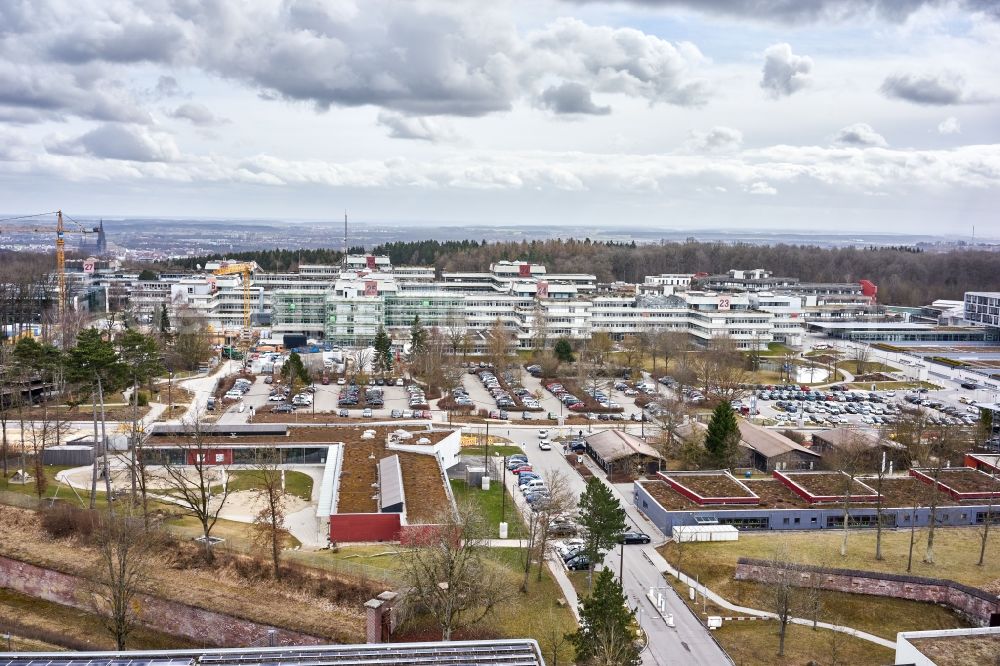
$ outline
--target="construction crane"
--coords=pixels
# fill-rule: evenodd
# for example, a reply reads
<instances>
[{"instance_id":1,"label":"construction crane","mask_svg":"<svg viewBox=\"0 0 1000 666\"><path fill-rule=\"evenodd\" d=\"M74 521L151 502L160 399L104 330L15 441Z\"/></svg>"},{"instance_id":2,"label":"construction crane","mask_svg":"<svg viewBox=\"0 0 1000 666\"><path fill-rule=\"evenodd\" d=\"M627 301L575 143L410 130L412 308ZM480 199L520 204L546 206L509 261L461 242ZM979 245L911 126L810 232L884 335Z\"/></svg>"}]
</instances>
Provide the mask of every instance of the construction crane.
<instances>
[{"instance_id":1,"label":"construction crane","mask_svg":"<svg viewBox=\"0 0 1000 666\"><path fill-rule=\"evenodd\" d=\"M245 336L249 333L251 326L251 322L250 305L251 301L250 288L250 279L253 271L256 267L256 264L252 262L233 262L227 263L212 271L214 275L230 275L239 274L242 276L243 290L243 326Z\"/></svg>"},{"instance_id":2,"label":"construction crane","mask_svg":"<svg viewBox=\"0 0 1000 666\"><path fill-rule=\"evenodd\" d=\"M64 224L64 216L61 210L51 212L8 218L0 222L42 217L49 215L56 215L56 227L20 226L0 228L0 234L8 233L55 233L55 243L56 265L58 284L58 302L60 319L64 318L68 301L68 292L65 268L65 233L79 233L84 234L99 233L99 227L88 228L74 220L70 219L76 227L67 229Z\"/></svg>"}]
</instances>

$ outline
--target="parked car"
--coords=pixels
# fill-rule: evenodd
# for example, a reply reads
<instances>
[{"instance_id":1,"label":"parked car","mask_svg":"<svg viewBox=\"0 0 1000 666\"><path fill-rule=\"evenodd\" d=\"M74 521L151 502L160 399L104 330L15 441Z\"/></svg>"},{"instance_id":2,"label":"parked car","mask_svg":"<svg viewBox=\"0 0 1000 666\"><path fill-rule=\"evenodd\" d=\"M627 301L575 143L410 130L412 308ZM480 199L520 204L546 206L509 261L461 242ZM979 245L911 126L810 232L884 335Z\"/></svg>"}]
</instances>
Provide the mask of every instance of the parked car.
<instances>
[{"instance_id":1,"label":"parked car","mask_svg":"<svg viewBox=\"0 0 1000 666\"><path fill-rule=\"evenodd\" d=\"M567 562L566 563L567 568L573 570L585 570L589 568L590 564L589 558L584 554L581 553Z\"/></svg>"},{"instance_id":2,"label":"parked car","mask_svg":"<svg viewBox=\"0 0 1000 666\"><path fill-rule=\"evenodd\" d=\"M646 534L640 531L629 531L624 533L618 538L618 543L627 545L634 544L648 544L651 542L651 538Z\"/></svg>"},{"instance_id":3,"label":"parked car","mask_svg":"<svg viewBox=\"0 0 1000 666\"><path fill-rule=\"evenodd\" d=\"M294 409L292 405L285 403L279 405L275 405L272 409L272 413L290 413L294 411Z\"/></svg>"},{"instance_id":4,"label":"parked car","mask_svg":"<svg viewBox=\"0 0 1000 666\"><path fill-rule=\"evenodd\" d=\"M371 408L365 408L362 412L362 417L366 418L370 418L373 416L373 412Z\"/></svg>"},{"instance_id":5,"label":"parked car","mask_svg":"<svg viewBox=\"0 0 1000 666\"><path fill-rule=\"evenodd\" d=\"M271 376L266 376L264 379L264 384L272 384L273 382L273 377Z\"/></svg>"},{"instance_id":6,"label":"parked car","mask_svg":"<svg viewBox=\"0 0 1000 666\"><path fill-rule=\"evenodd\" d=\"M338 416L342 418L346 418L349 417L349 412L347 409L343 408L339 409Z\"/></svg>"}]
</instances>

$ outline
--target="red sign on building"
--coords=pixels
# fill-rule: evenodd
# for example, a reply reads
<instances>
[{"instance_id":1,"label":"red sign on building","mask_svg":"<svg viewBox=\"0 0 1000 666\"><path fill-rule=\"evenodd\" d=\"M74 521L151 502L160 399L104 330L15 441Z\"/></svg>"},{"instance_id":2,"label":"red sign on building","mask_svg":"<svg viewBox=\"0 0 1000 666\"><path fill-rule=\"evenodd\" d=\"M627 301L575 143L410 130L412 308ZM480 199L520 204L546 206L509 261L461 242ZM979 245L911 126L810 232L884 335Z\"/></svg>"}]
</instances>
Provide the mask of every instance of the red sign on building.
<instances>
[{"instance_id":1,"label":"red sign on building","mask_svg":"<svg viewBox=\"0 0 1000 666\"><path fill-rule=\"evenodd\" d=\"M537 298L549 298L549 285L547 281L540 281L537 285Z\"/></svg>"},{"instance_id":2,"label":"red sign on building","mask_svg":"<svg viewBox=\"0 0 1000 666\"><path fill-rule=\"evenodd\" d=\"M519 265L519 277L531 277L531 264L526 263Z\"/></svg>"},{"instance_id":3,"label":"red sign on building","mask_svg":"<svg viewBox=\"0 0 1000 666\"><path fill-rule=\"evenodd\" d=\"M367 267L372 270L376 269L376 261L375 256L371 255L366 256Z\"/></svg>"},{"instance_id":4,"label":"red sign on building","mask_svg":"<svg viewBox=\"0 0 1000 666\"><path fill-rule=\"evenodd\" d=\"M378 284L376 280L366 280L365 283L364 296L378 296Z\"/></svg>"}]
</instances>

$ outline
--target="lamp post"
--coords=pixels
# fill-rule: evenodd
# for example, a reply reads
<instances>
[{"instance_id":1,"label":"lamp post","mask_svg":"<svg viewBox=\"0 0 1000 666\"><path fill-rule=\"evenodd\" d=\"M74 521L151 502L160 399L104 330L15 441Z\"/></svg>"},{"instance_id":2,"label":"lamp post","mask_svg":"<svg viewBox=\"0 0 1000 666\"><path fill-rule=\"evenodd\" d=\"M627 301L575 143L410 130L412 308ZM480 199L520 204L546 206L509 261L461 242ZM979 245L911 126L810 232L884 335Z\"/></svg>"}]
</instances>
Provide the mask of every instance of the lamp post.
<instances>
[{"instance_id":1,"label":"lamp post","mask_svg":"<svg viewBox=\"0 0 1000 666\"><path fill-rule=\"evenodd\" d=\"M168 419L172 412L172 385L173 373L172 369L168 369Z\"/></svg>"}]
</instances>

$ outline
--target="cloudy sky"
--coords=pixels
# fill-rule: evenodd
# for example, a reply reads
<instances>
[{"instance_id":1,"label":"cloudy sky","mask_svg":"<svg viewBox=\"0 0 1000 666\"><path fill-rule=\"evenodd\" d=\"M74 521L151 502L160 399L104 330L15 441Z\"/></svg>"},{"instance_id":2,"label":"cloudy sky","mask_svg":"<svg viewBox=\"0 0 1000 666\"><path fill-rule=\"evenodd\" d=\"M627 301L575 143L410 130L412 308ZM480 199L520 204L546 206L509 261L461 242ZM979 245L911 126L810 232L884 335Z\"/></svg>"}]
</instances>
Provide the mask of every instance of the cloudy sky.
<instances>
[{"instance_id":1,"label":"cloudy sky","mask_svg":"<svg viewBox=\"0 0 1000 666\"><path fill-rule=\"evenodd\" d=\"M641 0L609 2L582 0L245 0L3 0L0 4L0 207L6 213L64 209L78 215L336 219L348 208L356 220L491 224L622 225L688 229L706 227L945 232L1000 236L1000 3L995 0Z\"/></svg>"}]
</instances>

